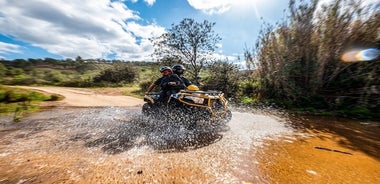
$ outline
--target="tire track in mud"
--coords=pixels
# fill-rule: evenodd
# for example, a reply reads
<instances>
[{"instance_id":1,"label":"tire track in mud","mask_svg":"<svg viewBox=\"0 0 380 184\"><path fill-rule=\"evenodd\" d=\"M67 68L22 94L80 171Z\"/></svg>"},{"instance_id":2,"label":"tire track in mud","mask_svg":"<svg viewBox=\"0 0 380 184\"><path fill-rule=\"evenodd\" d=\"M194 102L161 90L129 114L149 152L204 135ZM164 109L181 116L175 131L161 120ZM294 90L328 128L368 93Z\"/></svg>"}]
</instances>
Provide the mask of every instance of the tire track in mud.
<instances>
[{"instance_id":1,"label":"tire track in mud","mask_svg":"<svg viewBox=\"0 0 380 184\"><path fill-rule=\"evenodd\" d=\"M163 122L153 121L142 117L138 107L106 107L104 108L58 108L34 114L18 123L13 123L7 118L0 118L0 138L0 183L16 183L20 182L35 183L41 182L52 183L60 182L85 183L141 182L154 183L170 182L181 183L240 183L244 181L253 182L262 182L254 155L255 150L260 148L264 140L277 138L283 135L290 134L293 129L286 127L286 122L278 118L265 115L239 112L234 112L231 121L226 125L206 127L198 124L195 128L189 128L184 124L169 125Z\"/></svg>"}]
</instances>

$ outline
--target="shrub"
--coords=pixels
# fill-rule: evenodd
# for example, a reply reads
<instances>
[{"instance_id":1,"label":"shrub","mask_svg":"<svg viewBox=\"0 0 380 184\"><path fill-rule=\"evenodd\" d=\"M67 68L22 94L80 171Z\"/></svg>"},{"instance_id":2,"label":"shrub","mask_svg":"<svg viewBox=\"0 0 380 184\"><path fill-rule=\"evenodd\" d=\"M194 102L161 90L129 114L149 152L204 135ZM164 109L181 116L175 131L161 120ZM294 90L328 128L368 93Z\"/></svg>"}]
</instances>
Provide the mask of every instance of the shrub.
<instances>
[{"instance_id":1,"label":"shrub","mask_svg":"<svg viewBox=\"0 0 380 184\"><path fill-rule=\"evenodd\" d=\"M341 113L345 115L347 115L351 117L364 118L371 118L372 113L371 112L370 110L365 107L353 107L355 108L351 108L346 110L342 110Z\"/></svg>"},{"instance_id":2,"label":"shrub","mask_svg":"<svg viewBox=\"0 0 380 184\"><path fill-rule=\"evenodd\" d=\"M238 67L236 64L220 61L218 61L213 63L208 67L209 71L209 76L205 79L203 89L205 90L209 90L209 89L213 90L217 89L223 92L228 97L235 97L238 90L239 72Z\"/></svg>"},{"instance_id":3,"label":"shrub","mask_svg":"<svg viewBox=\"0 0 380 184\"><path fill-rule=\"evenodd\" d=\"M257 99L250 97L244 97L241 101L243 105L254 105L257 101Z\"/></svg>"},{"instance_id":4,"label":"shrub","mask_svg":"<svg viewBox=\"0 0 380 184\"><path fill-rule=\"evenodd\" d=\"M121 67L119 63L119 65L116 65L112 68L106 69L100 72L100 74L96 75L93 80L96 83L106 82L117 83L123 82L130 83L134 81L137 76L137 72L133 66L131 65L121 65Z\"/></svg>"},{"instance_id":5,"label":"shrub","mask_svg":"<svg viewBox=\"0 0 380 184\"><path fill-rule=\"evenodd\" d=\"M4 101L6 97L6 90L2 89L0 89L0 102Z\"/></svg>"},{"instance_id":6,"label":"shrub","mask_svg":"<svg viewBox=\"0 0 380 184\"><path fill-rule=\"evenodd\" d=\"M6 94L5 101L8 103L12 102L16 102L29 101L30 99L28 97L28 93L27 95L24 91L18 90L9 90L11 91L7 91Z\"/></svg>"}]
</instances>

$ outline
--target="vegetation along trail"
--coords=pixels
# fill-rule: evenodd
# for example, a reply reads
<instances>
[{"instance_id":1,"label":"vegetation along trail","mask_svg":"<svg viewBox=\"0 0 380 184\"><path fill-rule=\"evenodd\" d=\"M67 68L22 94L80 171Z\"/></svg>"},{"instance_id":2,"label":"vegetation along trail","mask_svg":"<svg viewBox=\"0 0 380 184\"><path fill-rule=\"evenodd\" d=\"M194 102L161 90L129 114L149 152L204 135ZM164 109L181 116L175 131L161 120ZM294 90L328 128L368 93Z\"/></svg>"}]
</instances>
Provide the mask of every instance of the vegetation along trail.
<instances>
[{"instance_id":1,"label":"vegetation along trail","mask_svg":"<svg viewBox=\"0 0 380 184\"><path fill-rule=\"evenodd\" d=\"M62 95L66 97L63 101L53 105L57 107L24 117L20 122L12 122L11 117L0 117L0 183L244 183L301 183L305 182L322 183L380 183L379 150L378 125L374 122L365 122L345 131L359 137L364 142L355 142L352 137L344 137L344 134L329 126L319 127L311 126L312 119L298 120L256 112L246 112L234 110L232 120L225 125L213 126L198 125L194 128L190 129L181 125L169 125L164 122L151 120L141 116L141 108L142 100L128 97L123 102L123 97L117 91L64 88L39 87L38 90ZM306 127L307 132L298 129L302 127ZM366 147L358 147L362 143L366 143ZM120 99L114 102L111 97Z\"/></svg>"}]
</instances>

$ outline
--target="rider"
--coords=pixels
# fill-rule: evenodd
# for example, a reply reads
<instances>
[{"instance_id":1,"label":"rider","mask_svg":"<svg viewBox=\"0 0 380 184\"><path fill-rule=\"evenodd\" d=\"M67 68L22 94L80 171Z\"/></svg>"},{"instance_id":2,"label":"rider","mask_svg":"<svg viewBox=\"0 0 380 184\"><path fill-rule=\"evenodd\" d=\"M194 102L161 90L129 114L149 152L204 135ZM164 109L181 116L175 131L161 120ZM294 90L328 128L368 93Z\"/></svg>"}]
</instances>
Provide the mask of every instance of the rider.
<instances>
[{"instance_id":1,"label":"rider","mask_svg":"<svg viewBox=\"0 0 380 184\"><path fill-rule=\"evenodd\" d=\"M183 80L176 74L174 73L168 76L163 78L161 83L160 85L162 90L165 97L169 97L172 94L178 93L181 90L186 88L186 86Z\"/></svg>"},{"instance_id":2,"label":"rider","mask_svg":"<svg viewBox=\"0 0 380 184\"><path fill-rule=\"evenodd\" d=\"M188 79L183 76L184 73L186 69L183 65L177 64L172 67L173 74L169 76L164 79L163 80L161 84L162 89L164 90L166 95L169 96L172 94L177 93L181 90L186 88L187 87L192 84Z\"/></svg>"},{"instance_id":3,"label":"rider","mask_svg":"<svg viewBox=\"0 0 380 184\"><path fill-rule=\"evenodd\" d=\"M188 79L183 76L184 73L186 69L183 65L177 64L175 65L173 65L172 68L173 73L178 75L185 85L186 87L192 84Z\"/></svg>"},{"instance_id":4,"label":"rider","mask_svg":"<svg viewBox=\"0 0 380 184\"><path fill-rule=\"evenodd\" d=\"M163 76L159 78L149 86L146 93L144 94L147 94L151 92L155 87L160 85L165 77L167 77L171 75L172 74L172 70L171 68L167 66L164 66L160 68L160 72L162 75Z\"/></svg>"}]
</instances>

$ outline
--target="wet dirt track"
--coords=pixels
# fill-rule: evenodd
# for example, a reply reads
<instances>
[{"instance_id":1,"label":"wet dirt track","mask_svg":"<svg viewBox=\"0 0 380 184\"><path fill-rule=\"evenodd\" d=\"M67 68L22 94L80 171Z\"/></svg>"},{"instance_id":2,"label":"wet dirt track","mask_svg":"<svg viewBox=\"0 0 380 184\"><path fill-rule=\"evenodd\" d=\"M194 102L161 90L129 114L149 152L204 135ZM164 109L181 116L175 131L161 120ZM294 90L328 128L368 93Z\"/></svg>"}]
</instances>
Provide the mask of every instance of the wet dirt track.
<instances>
[{"instance_id":1,"label":"wet dirt track","mask_svg":"<svg viewBox=\"0 0 380 184\"><path fill-rule=\"evenodd\" d=\"M274 118L257 114L234 112L232 120L226 125L207 128L203 125L190 128L184 125L170 125L160 122L152 122L140 116L140 107L103 107L101 108L58 108L34 114L18 123L14 123L5 118L1 118L0 167L0 183L163 183L227 183L258 182L262 180L256 166L257 162L252 156L253 150L260 147L265 139L291 133L291 129L286 127L284 123Z\"/></svg>"},{"instance_id":2,"label":"wet dirt track","mask_svg":"<svg viewBox=\"0 0 380 184\"><path fill-rule=\"evenodd\" d=\"M300 117L292 118L287 122L298 132L302 132L304 136L287 136L283 137L279 140L266 141L263 148L257 150L256 155L260 163L259 168L265 181L269 183L317 183L323 184L327 183L370 184L380 183L380 122L361 120L315 116Z\"/></svg>"},{"instance_id":3,"label":"wet dirt track","mask_svg":"<svg viewBox=\"0 0 380 184\"><path fill-rule=\"evenodd\" d=\"M141 99L121 96L120 91L105 89L99 90L47 87L33 87L31 88L50 93L58 93L66 97L63 101L43 104L54 108L22 118L20 122L13 122L11 117L0 117L0 183L151 183L351 183L380 183L380 122L336 120L329 118L316 117L312 118L304 117L290 118L284 114L276 116L250 111L235 110L231 121L226 126L213 126L206 128L201 125L191 128L186 125L168 125L162 122L149 120L141 116Z\"/></svg>"}]
</instances>

